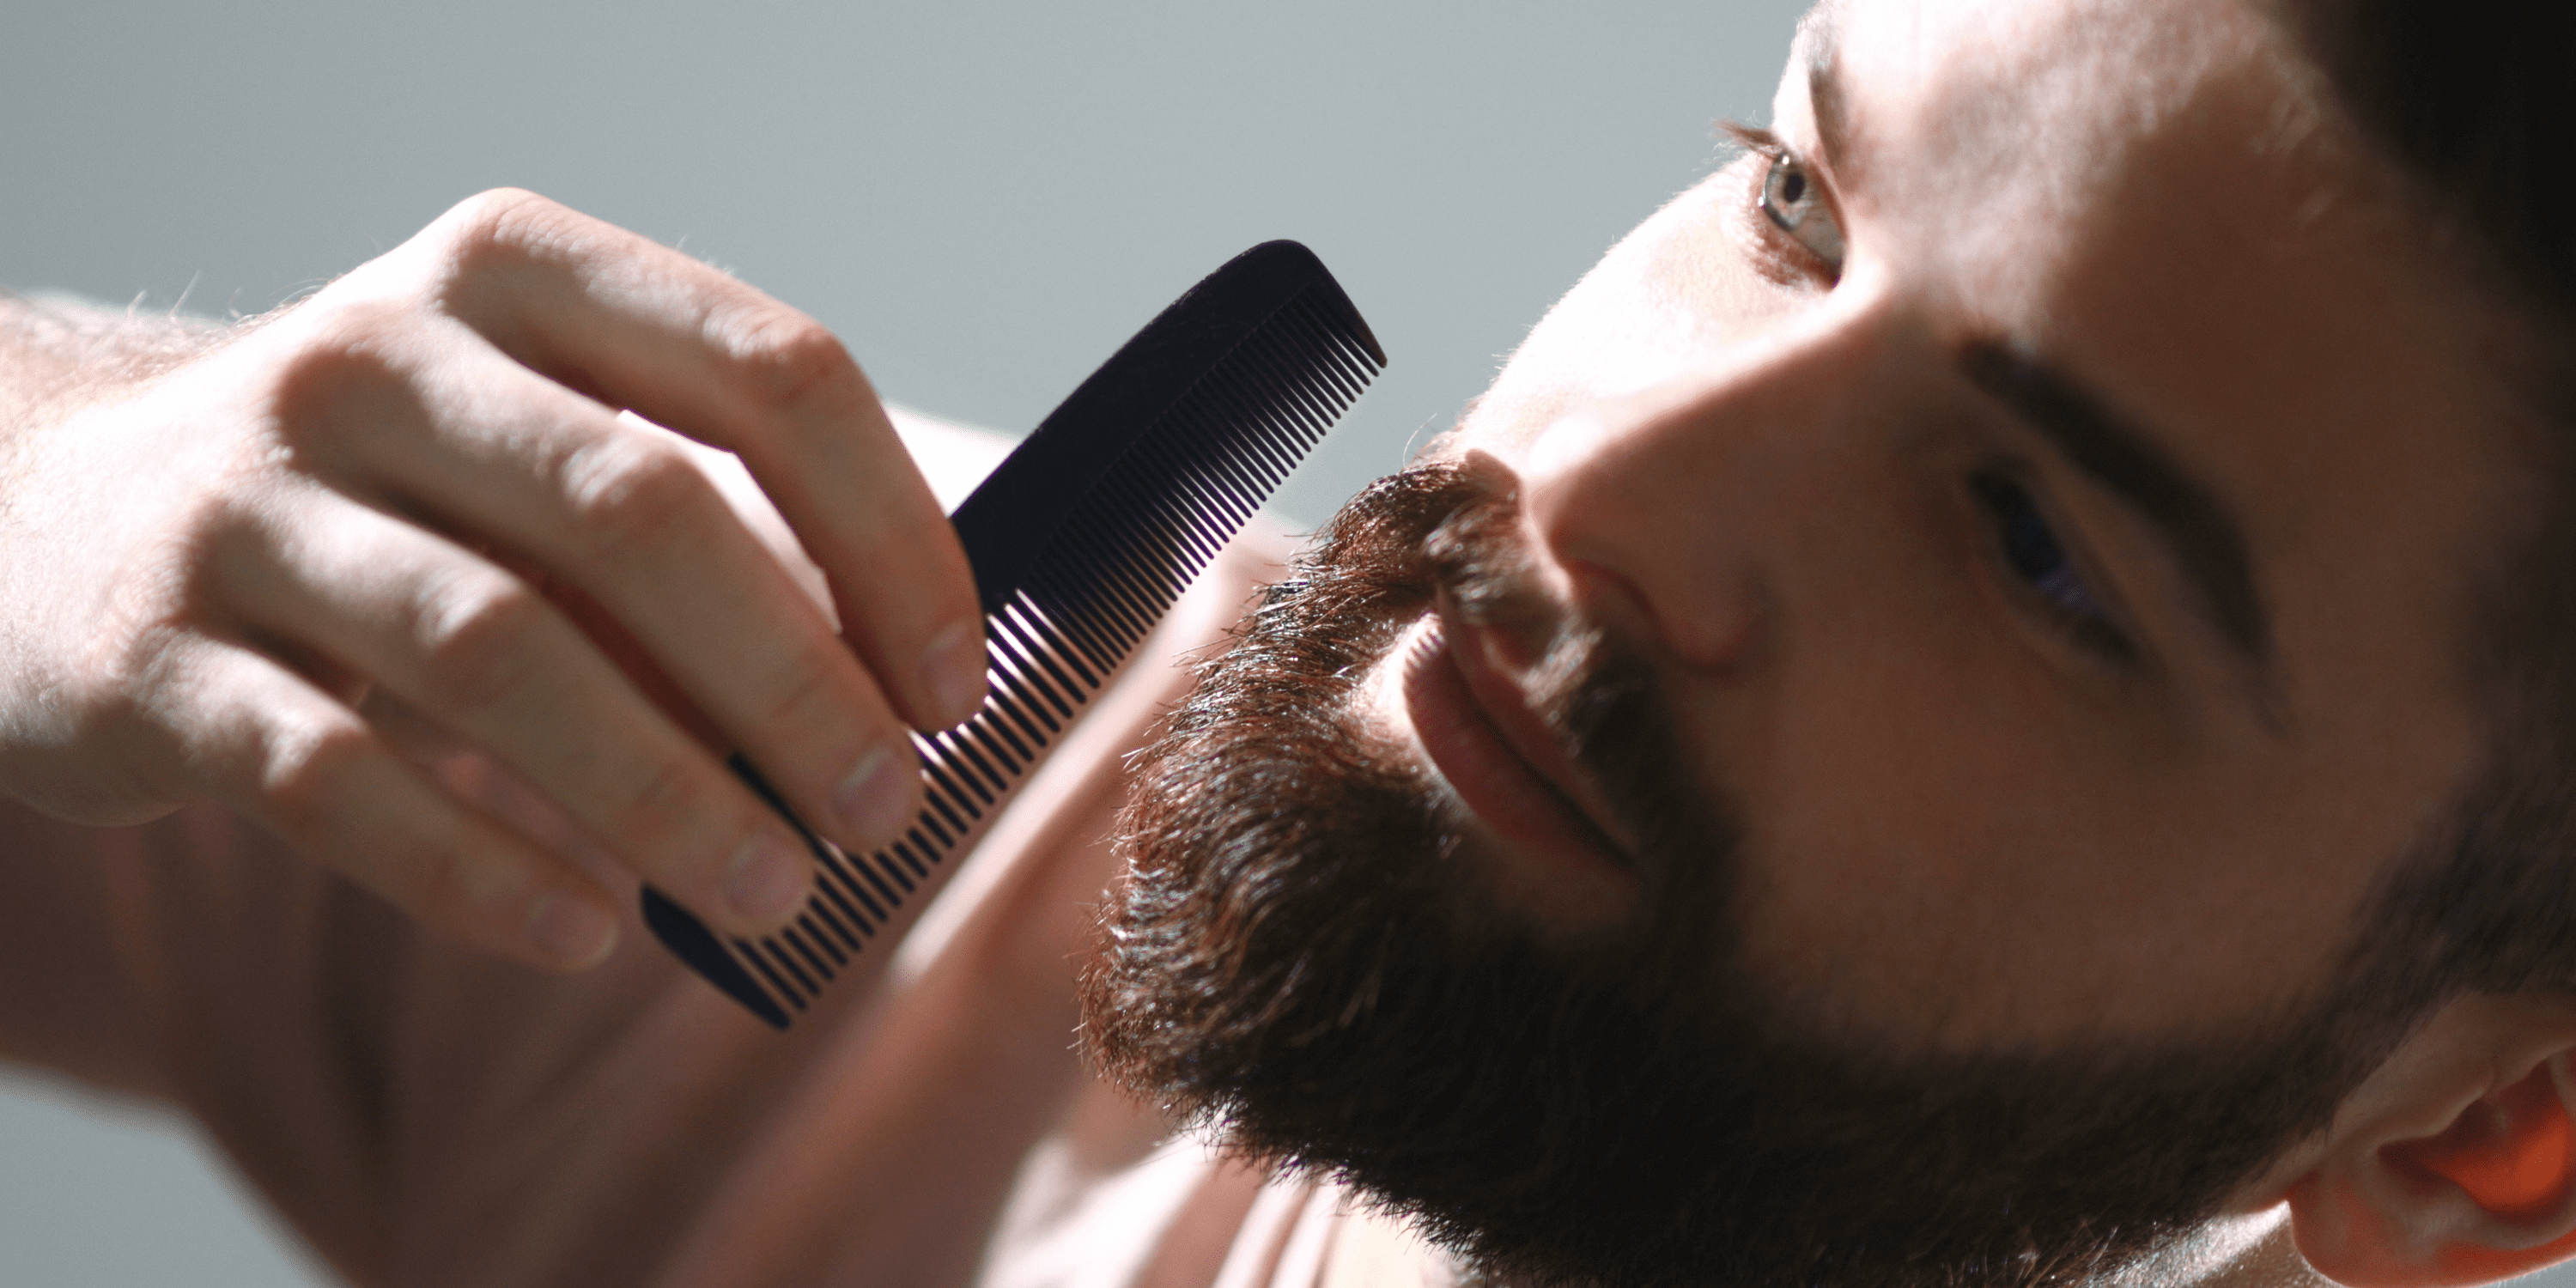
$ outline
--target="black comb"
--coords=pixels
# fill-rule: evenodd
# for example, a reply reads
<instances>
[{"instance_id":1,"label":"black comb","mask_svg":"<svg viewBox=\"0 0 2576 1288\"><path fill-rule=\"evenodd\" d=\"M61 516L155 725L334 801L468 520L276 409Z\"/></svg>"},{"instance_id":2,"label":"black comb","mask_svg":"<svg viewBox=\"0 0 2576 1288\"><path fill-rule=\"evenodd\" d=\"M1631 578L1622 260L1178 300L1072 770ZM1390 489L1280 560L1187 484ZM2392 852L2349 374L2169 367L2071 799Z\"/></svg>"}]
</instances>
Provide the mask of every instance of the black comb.
<instances>
[{"instance_id":1,"label":"black comb","mask_svg":"<svg viewBox=\"0 0 2576 1288\"><path fill-rule=\"evenodd\" d=\"M757 940L721 939L692 914L648 886L642 893L644 919L664 945L715 987L783 1030L909 901L977 823L999 807L1188 585L1387 362L1384 353L1347 297L1313 253L1293 241L1269 241L1237 256L1176 300L1094 372L1007 457L951 516L976 578L988 640L989 697L976 715L956 729L916 736L928 802L903 840L861 858L817 838L738 753L730 764L802 836L819 863L817 886L790 927Z\"/></svg>"}]
</instances>

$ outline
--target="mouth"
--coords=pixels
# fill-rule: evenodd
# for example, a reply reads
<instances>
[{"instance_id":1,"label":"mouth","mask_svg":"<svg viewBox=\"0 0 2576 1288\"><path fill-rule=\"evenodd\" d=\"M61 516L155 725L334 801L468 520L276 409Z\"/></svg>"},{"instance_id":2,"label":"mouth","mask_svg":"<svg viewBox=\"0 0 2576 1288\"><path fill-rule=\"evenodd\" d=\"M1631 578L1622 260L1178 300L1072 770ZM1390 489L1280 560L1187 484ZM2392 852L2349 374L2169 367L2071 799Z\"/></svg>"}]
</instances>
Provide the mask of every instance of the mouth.
<instances>
[{"instance_id":1,"label":"mouth","mask_svg":"<svg viewBox=\"0 0 2576 1288\"><path fill-rule=\"evenodd\" d=\"M1613 816L1491 653L1497 644L1487 628L1458 621L1445 605L1416 626L1404 646L1400 693L1415 736L1432 767L1492 844L1505 868L1536 902L1581 917L1587 903L1608 914L1624 905L1635 884L1634 852Z\"/></svg>"}]
</instances>

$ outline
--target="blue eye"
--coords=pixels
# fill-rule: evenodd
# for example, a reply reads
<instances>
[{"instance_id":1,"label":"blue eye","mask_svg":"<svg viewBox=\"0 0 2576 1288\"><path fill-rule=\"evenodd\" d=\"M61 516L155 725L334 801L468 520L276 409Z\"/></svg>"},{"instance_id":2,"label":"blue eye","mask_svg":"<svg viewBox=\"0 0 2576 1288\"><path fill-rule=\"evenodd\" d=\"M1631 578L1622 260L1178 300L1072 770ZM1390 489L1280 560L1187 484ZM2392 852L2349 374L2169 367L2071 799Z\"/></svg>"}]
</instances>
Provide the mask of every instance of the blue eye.
<instances>
[{"instance_id":1,"label":"blue eye","mask_svg":"<svg viewBox=\"0 0 2576 1288\"><path fill-rule=\"evenodd\" d=\"M2008 478L1996 473L1980 473L1971 480L1971 487L1993 526L2005 565L2055 610L2087 646L2124 657L2133 651L2085 583L2075 563L2025 488Z\"/></svg>"},{"instance_id":2,"label":"blue eye","mask_svg":"<svg viewBox=\"0 0 2576 1288\"><path fill-rule=\"evenodd\" d=\"M1831 273L1838 275L1845 255L1844 234L1807 168L1784 151L1771 154L1760 191L1760 207L1767 219L1823 262Z\"/></svg>"}]
</instances>

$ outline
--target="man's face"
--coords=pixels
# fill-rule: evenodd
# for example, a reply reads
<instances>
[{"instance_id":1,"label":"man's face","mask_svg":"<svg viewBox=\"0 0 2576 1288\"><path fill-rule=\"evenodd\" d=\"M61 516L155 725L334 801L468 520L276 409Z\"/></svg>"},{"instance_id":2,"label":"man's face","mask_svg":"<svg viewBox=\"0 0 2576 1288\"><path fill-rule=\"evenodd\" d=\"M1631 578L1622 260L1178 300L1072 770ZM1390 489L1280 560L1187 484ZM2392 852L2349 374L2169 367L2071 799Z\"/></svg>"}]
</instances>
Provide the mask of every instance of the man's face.
<instances>
[{"instance_id":1,"label":"man's face","mask_svg":"<svg viewBox=\"0 0 2576 1288\"><path fill-rule=\"evenodd\" d=\"M1368 530L1410 542L1453 509L1466 515L1410 563L1361 538L1334 610L1295 617L1261 662L1272 697L1204 705L1163 757L1192 801L1139 804L1139 878L1118 947L1204 940L1191 967L1146 967L1094 990L1109 1061L1268 1146L1348 1171L1460 1239L1566 1275L1607 1254L1569 1224L1564 1260L1479 1237L1585 1198L1543 1191L1593 1144L1658 1182L1765 1162L1773 1171L1702 1192L1764 1218L1741 1241L1812 1218L1774 1268L1827 1270L1826 1244L1898 1229L1965 1229L1951 1273L2005 1277L2008 1250L2125 1222L2168 1231L2260 1160L2190 1133L2266 1151L2318 1112L2297 1098L2316 1051L2284 1044L2335 980L2379 874L2428 835L2477 766L2469 635L2480 592L2532 501L2516 412L2495 381L2504 334L2324 107L2286 36L2230 0L1852 0L1801 36L1764 141L1634 232L1551 313L1436 457L1461 464ZM1154 968L1210 995L1244 989L1206 1044L1237 1043L1249 1090L1182 1085L1121 1055L1116 1007L1183 1031L1196 1000L1151 999ZM1451 1141L1407 1157L1402 1103L1487 1093L1547 1142L1515 1164ZM1872 1179L1856 1158L1962 1195L2100 1195L2030 1218L1833 1198ZM1358 1096L1329 1073L1407 1088L1366 1130L1264 1106ZM2048 1170L2168 1144L2141 1196ZM1441 1151L1520 1188L1442 1200ZM1775 1133L1846 1133L1809 1169ZM1311 755L1273 773L1263 756L1325 719ZM1991 1155L1973 1175L1912 1166L1925 1151ZM1496 1051L1544 1075L1456 1074ZM1640 1126L1597 1103L1624 1097L1665 1117ZM1297 1075L1299 1052L1330 1049L1334 1064ZM1417 1136L1468 1129L1425 1110ZM1256 747L1221 736L1267 718Z\"/></svg>"},{"instance_id":2,"label":"man's face","mask_svg":"<svg viewBox=\"0 0 2576 1288\"><path fill-rule=\"evenodd\" d=\"M2477 585L2519 503L2487 319L2427 254L2337 135L2321 130L2280 38L2240 5L1857 0L1792 58L1775 106L1776 131L1802 168L1807 218L1840 226L1840 276L1759 208L1766 158L1746 156L1632 234L1544 322L1446 450L1494 452L1520 476L1529 537L1559 594L1652 655L1694 770L1747 828L1746 955L1759 974L1876 1041L1940 1048L2233 1032L2320 985L2380 864L2418 837L2458 787L2476 741L2461 646ZM1580 879L1571 865L1499 845L1494 859L1539 908ZM1972 374L1972 346L2001 345L2048 373ZM1584 907L1618 908L1616 875ZM2041 523L2060 553L2028 549Z\"/></svg>"}]
</instances>

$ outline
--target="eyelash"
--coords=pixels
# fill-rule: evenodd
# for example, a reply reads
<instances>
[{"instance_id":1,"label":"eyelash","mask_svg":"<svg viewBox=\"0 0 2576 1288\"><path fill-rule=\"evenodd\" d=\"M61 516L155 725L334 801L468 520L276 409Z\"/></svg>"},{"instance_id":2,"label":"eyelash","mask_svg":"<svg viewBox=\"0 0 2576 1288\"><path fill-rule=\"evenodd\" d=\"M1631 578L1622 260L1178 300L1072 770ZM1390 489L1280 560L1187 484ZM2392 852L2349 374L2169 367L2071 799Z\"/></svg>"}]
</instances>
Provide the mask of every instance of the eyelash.
<instances>
[{"instance_id":1,"label":"eyelash","mask_svg":"<svg viewBox=\"0 0 2576 1288\"><path fill-rule=\"evenodd\" d=\"M1767 208L1771 179L1781 166L1793 166L1814 190L1814 197L1840 243L1840 215L1829 192L1816 180L1815 171L1772 131L1733 122L1722 122L1720 128L1745 150L1765 159L1765 164L1753 181L1745 213L1753 234L1770 254L1762 266L1768 275L1788 286L1820 280L1829 288L1839 282L1842 264L1839 256L1829 258L1800 238Z\"/></svg>"},{"instance_id":2,"label":"eyelash","mask_svg":"<svg viewBox=\"0 0 2576 1288\"><path fill-rule=\"evenodd\" d=\"M2117 625L2087 582L2074 553L2057 534L2027 488L2010 473L1994 466L1973 471L1967 485L1988 528L1995 561L2028 603L2079 647L2117 664L2136 661L2139 649Z\"/></svg>"}]
</instances>

